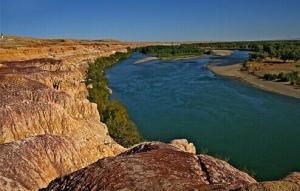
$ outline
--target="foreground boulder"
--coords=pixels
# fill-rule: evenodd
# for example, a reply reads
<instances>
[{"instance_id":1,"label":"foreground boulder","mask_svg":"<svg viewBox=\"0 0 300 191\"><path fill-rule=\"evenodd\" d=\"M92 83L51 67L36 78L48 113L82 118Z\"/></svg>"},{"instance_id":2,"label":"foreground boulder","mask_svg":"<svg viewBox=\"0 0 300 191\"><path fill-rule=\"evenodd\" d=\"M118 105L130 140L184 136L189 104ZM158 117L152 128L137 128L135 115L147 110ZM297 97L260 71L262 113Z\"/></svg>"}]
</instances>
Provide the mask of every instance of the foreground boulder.
<instances>
[{"instance_id":1,"label":"foreground boulder","mask_svg":"<svg viewBox=\"0 0 300 191\"><path fill-rule=\"evenodd\" d=\"M238 170L227 163L218 159L205 155L196 155L185 151L175 146L158 142L152 142L138 145L122 153L115 157L110 157L98 160L97 162L87 167L70 174L54 180L44 190L134 190L224 190L237 189L257 182L247 174Z\"/></svg>"}]
</instances>

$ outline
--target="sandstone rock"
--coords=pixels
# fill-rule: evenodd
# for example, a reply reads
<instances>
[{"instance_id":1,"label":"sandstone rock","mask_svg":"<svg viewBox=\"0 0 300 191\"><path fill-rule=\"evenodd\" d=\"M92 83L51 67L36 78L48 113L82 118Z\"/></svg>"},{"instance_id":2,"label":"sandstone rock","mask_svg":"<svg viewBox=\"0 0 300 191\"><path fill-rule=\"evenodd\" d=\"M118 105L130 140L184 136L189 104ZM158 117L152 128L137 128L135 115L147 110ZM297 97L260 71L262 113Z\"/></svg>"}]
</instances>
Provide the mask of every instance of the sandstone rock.
<instances>
[{"instance_id":1,"label":"sandstone rock","mask_svg":"<svg viewBox=\"0 0 300 191\"><path fill-rule=\"evenodd\" d=\"M108 134L107 126L100 122L100 118L96 104L89 102L86 98L88 92L83 82L88 64L99 56L108 56L112 50L119 51L125 51L128 44L116 43L98 43L94 44L77 42L71 45L43 41L44 44L34 43L20 48L1 46L0 51L0 175L0 190L35 190L48 184L50 180L82 168L101 158L116 155L125 149L114 142ZM59 82L58 88L54 88L54 82Z\"/></svg>"},{"instance_id":2,"label":"sandstone rock","mask_svg":"<svg viewBox=\"0 0 300 191\"><path fill-rule=\"evenodd\" d=\"M298 185L299 187L299 191L300 189L300 173L298 172L294 172L290 174L284 178L282 179L285 181L292 182Z\"/></svg>"},{"instance_id":3,"label":"sandstone rock","mask_svg":"<svg viewBox=\"0 0 300 191\"><path fill-rule=\"evenodd\" d=\"M70 174L52 181L45 190L134 190L168 190L172 191L179 190L223 190L234 189L257 182L248 175L236 169L225 162L206 155L197 156L191 153L186 152L171 145L157 142L151 142L138 145L115 157L104 158L85 168Z\"/></svg>"},{"instance_id":4,"label":"sandstone rock","mask_svg":"<svg viewBox=\"0 0 300 191\"><path fill-rule=\"evenodd\" d=\"M189 142L185 139L177 139L173 140L169 143L172 145L184 151L194 154L196 154L196 149L193 143L187 143Z\"/></svg>"}]
</instances>

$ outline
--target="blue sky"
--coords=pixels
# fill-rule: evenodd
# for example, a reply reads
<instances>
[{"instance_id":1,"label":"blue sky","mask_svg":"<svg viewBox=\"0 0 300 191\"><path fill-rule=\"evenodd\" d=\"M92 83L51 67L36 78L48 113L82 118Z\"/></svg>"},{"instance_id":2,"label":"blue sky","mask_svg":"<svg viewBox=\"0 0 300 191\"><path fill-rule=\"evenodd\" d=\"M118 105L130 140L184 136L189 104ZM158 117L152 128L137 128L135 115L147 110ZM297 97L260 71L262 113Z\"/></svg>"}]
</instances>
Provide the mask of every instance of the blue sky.
<instances>
[{"instance_id":1,"label":"blue sky","mask_svg":"<svg viewBox=\"0 0 300 191\"><path fill-rule=\"evenodd\" d=\"M123 40L146 41L159 41L163 40L167 41L178 40L250 40L273 39L291 38L300 37L300 0L188 0L0 0L1 4L1 31L7 34L52 38L62 38L66 37L73 38L102 39L110 38Z\"/></svg>"}]
</instances>

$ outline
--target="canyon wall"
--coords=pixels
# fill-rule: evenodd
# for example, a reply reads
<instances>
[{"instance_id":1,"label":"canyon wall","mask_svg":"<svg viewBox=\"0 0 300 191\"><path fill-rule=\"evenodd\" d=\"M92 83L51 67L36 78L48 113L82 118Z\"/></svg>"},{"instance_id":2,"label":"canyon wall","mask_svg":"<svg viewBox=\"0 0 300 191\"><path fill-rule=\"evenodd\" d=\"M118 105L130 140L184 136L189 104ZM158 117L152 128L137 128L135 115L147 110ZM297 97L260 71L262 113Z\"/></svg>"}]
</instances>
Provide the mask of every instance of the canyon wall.
<instances>
[{"instance_id":1,"label":"canyon wall","mask_svg":"<svg viewBox=\"0 0 300 191\"><path fill-rule=\"evenodd\" d=\"M98 57L111 55L117 51L126 52L128 47L136 46L135 44L114 42L69 41L64 42L8 37L1 42L0 57L0 163L0 189L7 190L34 190L45 186L53 179L84 167L103 157L114 156L125 149L110 138L106 125L101 123L96 104L87 101L87 90L84 82L87 65Z\"/></svg>"}]
</instances>

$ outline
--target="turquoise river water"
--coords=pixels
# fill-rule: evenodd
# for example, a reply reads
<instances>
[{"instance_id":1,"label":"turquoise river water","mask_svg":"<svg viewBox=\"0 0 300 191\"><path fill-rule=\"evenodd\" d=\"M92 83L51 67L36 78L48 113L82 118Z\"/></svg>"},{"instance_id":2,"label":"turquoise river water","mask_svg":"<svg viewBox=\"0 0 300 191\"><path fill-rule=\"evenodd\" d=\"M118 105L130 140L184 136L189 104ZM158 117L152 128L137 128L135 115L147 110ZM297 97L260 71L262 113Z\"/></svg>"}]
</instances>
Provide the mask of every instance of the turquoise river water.
<instances>
[{"instance_id":1,"label":"turquoise river water","mask_svg":"<svg viewBox=\"0 0 300 191\"><path fill-rule=\"evenodd\" d=\"M190 60L170 61L157 60L141 64L133 64L136 60L145 56L138 53L107 70L109 85L113 91L113 99L118 99L126 105L130 116L137 125L142 135L149 140L157 140L166 142L178 138L185 138L196 145L198 153L205 150L212 155L216 154L230 158L229 162L239 168L246 167L255 171L258 180L270 180L279 178L293 171L300 171L300 100L260 90L240 81L220 77L215 75L207 69L206 65L210 62L217 62L223 65L241 62L248 56L247 52L235 51L233 55L225 57L204 57Z\"/></svg>"}]
</instances>

